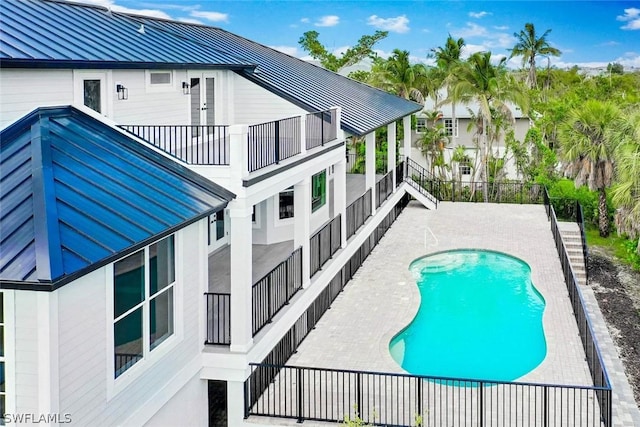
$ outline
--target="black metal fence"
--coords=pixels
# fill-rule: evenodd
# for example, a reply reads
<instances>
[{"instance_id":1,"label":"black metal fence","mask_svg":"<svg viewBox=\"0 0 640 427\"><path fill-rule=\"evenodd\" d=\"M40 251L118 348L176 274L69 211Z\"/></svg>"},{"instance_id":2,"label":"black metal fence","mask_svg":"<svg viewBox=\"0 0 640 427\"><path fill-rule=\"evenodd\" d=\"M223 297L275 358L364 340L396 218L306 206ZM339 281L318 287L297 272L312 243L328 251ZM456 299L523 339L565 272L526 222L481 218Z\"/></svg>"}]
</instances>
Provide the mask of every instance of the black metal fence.
<instances>
[{"instance_id":1,"label":"black metal fence","mask_svg":"<svg viewBox=\"0 0 640 427\"><path fill-rule=\"evenodd\" d=\"M433 202L437 206L439 195L440 182L434 175L410 158L405 158L406 168L405 181L416 189L429 200Z\"/></svg>"},{"instance_id":2,"label":"black metal fence","mask_svg":"<svg viewBox=\"0 0 640 427\"><path fill-rule=\"evenodd\" d=\"M270 323L273 318L280 310L283 306L287 304L296 292L302 288L302 246L294 251L288 258L279 264L261 279L252 286L252 329L254 337L266 324Z\"/></svg>"},{"instance_id":3,"label":"black metal fence","mask_svg":"<svg viewBox=\"0 0 640 427\"><path fill-rule=\"evenodd\" d=\"M276 164L301 152L301 118L297 116L275 121L249 126L248 131L248 168L249 172L255 171L270 165Z\"/></svg>"},{"instance_id":4,"label":"black metal fence","mask_svg":"<svg viewBox=\"0 0 640 427\"><path fill-rule=\"evenodd\" d=\"M396 188L400 186L404 180L405 172L405 161L403 160L396 164Z\"/></svg>"},{"instance_id":5,"label":"black metal fence","mask_svg":"<svg viewBox=\"0 0 640 427\"><path fill-rule=\"evenodd\" d=\"M310 238L310 273L311 277L320 270L320 268L341 248L341 215L337 215L330 221L326 224Z\"/></svg>"},{"instance_id":6,"label":"black metal fence","mask_svg":"<svg viewBox=\"0 0 640 427\"><path fill-rule=\"evenodd\" d=\"M612 426L612 414L611 387L604 363L597 343L591 322L587 314L586 306L576 278L571 267L570 259L560 232L554 207L549 204L545 204L551 224L551 229L561 263L567 288L588 364L593 382L595 386L601 388L597 394L597 402L600 408L601 417L605 427ZM544 199L548 202L548 195Z\"/></svg>"},{"instance_id":7,"label":"black metal fence","mask_svg":"<svg viewBox=\"0 0 640 427\"><path fill-rule=\"evenodd\" d=\"M197 165L229 165L229 145L228 126L214 125L119 125L120 128L146 141L176 158L188 164Z\"/></svg>"},{"instance_id":8,"label":"black metal fence","mask_svg":"<svg viewBox=\"0 0 640 427\"><path fill-rule=\"evenodd\" d=\"M409 199L406 195L393 208L374 230L314 301L298 319L262 362L262 366L258 366L252 370L250 377L245 382L245 418L252 414L257 415L254 409L260 407L265 392L279 373L279 366L284 365L307 335L330 306L333 301L352 277L407 204Z\"/></svg>"},{"instance_id":9,"label":"black metal fence","mask_svg":"<svg viewBox=\"0 0 640 427\"><path fill-rule=\"evenodd\" d=\"M230 313L231 293L205 293L206 309L207 320L206 323L206 335L205 344L218 345L229 345L231 342L231 331L230 324L231 318Z\"/></svg>"},{"instance_id":10,"label":"black metal fence","mask_svg":"<svg viewBox=\"0 0 640 427\"><path fill-rule=\"evenodd\" d=\"M487 202L492 203L531 204L543 204L543 186L535 183L505 182L470 182L448 181L441 181L434 185L434 191L440 201L467 202L484 202L484 188L487 187Z\"/></svg>"},{"instance_id":11,"label":"black metal fence","mask_svg":"<svg viewBox=\"0 0 640 427\"><path fill-rule=\"evenodd\" d=\"M372 211L371 189L368 189L365 193L348 206L345 213L346 217L346 221L347 239L354 235L357 231L371 215Z\"/></svg>"},{"instance_id":12,"label":"black metal fence","mask_svg":"<svg viewBox=\"0 0 640 427\"><path fill-rule=\"evenodd\" d=\"M337 113L336 109L331 109L329 110L307 114L305 130L306 148L311 149L320 146L337 138Z\"/></svg>"},{"instance_id":13,"label":"black metal fence","mask_svg":"<svg viewBox=\"0 0 640 427\"><path fill-rule=\"evenodd\" d=\"M399 426L490 426L503 427L526 426L546 426L601 427L601 416L597 401L606 390L598 387L591 387L475 380L374 372L260 364L251 364L253 372L245 386L249 396L256 395L251 388L266 384L265 390L250 409L250 414L296 419L300 422L307 420L338 422L358 419L370 425ZM259 377L268 373L278 372L271 382Z\"/></svg>"},{"instance_id":14,"label":"black metal fence","mask_svg":"<svg viewBox=\"0 0 640 427\"><path fill-rule=\"evenodd\" d=\"M376 208L379 208L384 201L391 195L394 189L393 186L393 171L391 171L386 174L378 181L377 181L375 186L376 192Z\"/></svg>"}]
</instances>

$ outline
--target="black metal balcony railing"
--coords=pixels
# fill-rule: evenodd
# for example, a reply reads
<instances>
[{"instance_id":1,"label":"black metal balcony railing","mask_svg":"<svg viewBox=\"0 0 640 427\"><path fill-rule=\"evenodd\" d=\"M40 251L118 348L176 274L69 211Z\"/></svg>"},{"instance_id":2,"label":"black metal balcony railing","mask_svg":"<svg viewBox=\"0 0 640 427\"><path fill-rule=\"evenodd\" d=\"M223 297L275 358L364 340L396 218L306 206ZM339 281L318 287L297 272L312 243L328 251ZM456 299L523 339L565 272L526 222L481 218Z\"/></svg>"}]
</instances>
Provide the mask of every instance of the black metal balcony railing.
<instances>
[{"instance_id":1,"label":"black metal balcony railing","mask_svg":"<svg viewBox=\"0 0 640 427\"><path fill-rule=\"evenodd\" d=\"M611 387L604 363L593 331L593 327L587 313L586 305L579 287L579 283L572 269L570 259L560 232L554 207L549 202L548 194L545 194L545 201L552 232L561 264L574 315L578 326L579 332L594 385L603 389L598 395L597 403L599 404L602 420L605 426L610 426L612 422L612 414Z\"/></svg>"},{"instance_id":2,"label":"black metal balcony railing","mask_svg":"<svg viewBox=\"0 0 640 427\"><path fill-rule=\"evenodd\" d=\"M207 319L206 324L206 337L205 344L220 345L229 345L231 342L231 330L230 326L231 316L231 295L228 293L205 293Z\"/></svg>"},{"instance_id":3,"label":"black metal balcony railing","mask_svg":"<svg viewBox=\"0 0 640 427\"><path fill-rule=\"evenodd\" d=\"M228 126L210 125L119 125L120 128L146 141L176 158L188 164L195 165L229 165L229 145Z\"/></svg>"},{"instance_id":4,"label":"black metal balcony railing","mask_svg":"<svg viewBox=\"0 0 640 427\"><path fill-rule=\"evenodd\" d=\"M535 183L507 182L482 182L478 181L470 182L448 181L440 181L434 189L440 201L467 202L484 202L484 188L487 187L487 202L492 203L533 204L541 204L544 202L543 197L543 187Z\"/></svg>"},{"instance_id":5,"label":"black metal balcony railing","mask_svg":"<svg viewBox=\"0 0 640 427\"><path fill-rule=\"evenodd\" d=\"M306 115L305 137L306 141L306 148L311 149L325 144L337 138L337 113L336 109L331 109L329 110L312 113Z\"/></svg>"},{"instance_id":6,"label":"black metal balcony railing","mask_svg":"<svg viewBox=\"0 0 640 427\"><path fill-rule=\"evenodd\" d=\"M513 382L489 381L348 370L262 364L251 364L253 372L269 369L278 371L278 379L269 384L250 409L251 414L295 419L299 422L310 420L337 422L359 419L364 423L375 425L410 426L547 426L600 427L601 412L597 402L609 391L599 387L589 387ZM246 387L250 390L256 377L250 376Z\"/></svg>"},{"instance_id":7,"label":"black metal balcony railing","mask_svg":"<svg viewBox=\"0 0 640 427\"><path fill-rule=\"evenodd\" d=\"M396 188L400 186L404 180L405 172L405 162L403 159L402 161L398 162L396 166Z\"/></svg>"},{"instance_id":8,"label":"black metal balcony railing","mask_svg":"<svg viewBox=\"0 0 640 427\"><path fill-rule=\"evenodd\" d=\"M386 174L378 181L377 181L375 186L376 190L376 208L379 208L384 201L392 194L393 190L393 171L391 171Z\"/></svg>"},{"instance_id":9,"label":"black metal balcony railing","mask_svg":"<svg viewBox=\"0 0 640 427\"><path fill-rule=\"evenodd\" d=\"M300 153L301 151L301 118L296 116L280 120L249 126L248 131L248 171L252 172L277 163Z\"/></svg>"},{"instance_id":10,"label":"black metal balcony railing","mask_svg":"<svg viewBox=\"0 0 640 427\"><path fill-rule=\"evenodd\" d=\"M266 324L270 323L273 318L290 300L297 291L301 289L302 285L302 246L294 251L288 258L279 264L261 279L252 286L252 329L254 337Z\"/></svg>"},{"instance_id":11,"label":"black metal balcony railing","mask_svg":"<svg viewBox=\"0 0 640 427\"><path fill-rule=\"evenodd\" d=\"M310 275L312 276L319 271L322 266L341 248L341 215L337 215L330 221L326 224L310 238Z\"/></svg>"},{"instance_id":12,"label":"black metal balcony railing","mask_svg":"<svg viewBox=\"0 0 640 427\"><path fill-rule=\"evenodd\" d=\"M433 202L437 206L440 192L439 187L441 182L434 175L410 158L407 157L405 161L406 167L405 181L416 189L429 200Z\"/></svg>"},{"instance_id":13,"label":"black metal balcony railing","mask_svg":"<svg viewBox=\"0 0 640 427\"><path fill-rule=\"evenodd\" d=\"M371 215L372 211L371 204L372 204L371 197L371 189L368 189L365 193L348 206L345 213L346 217L346 221L347 239L354 235L357 231Z\"/></svg>"}]
</instances>

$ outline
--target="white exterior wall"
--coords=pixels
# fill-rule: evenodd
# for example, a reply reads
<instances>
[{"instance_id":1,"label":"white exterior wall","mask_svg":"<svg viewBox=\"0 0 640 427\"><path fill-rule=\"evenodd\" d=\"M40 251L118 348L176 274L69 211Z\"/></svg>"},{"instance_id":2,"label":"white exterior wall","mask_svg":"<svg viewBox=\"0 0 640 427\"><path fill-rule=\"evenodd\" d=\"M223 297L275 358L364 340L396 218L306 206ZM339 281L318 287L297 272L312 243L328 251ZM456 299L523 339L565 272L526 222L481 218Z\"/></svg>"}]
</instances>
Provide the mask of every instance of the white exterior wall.
<instances>
[{"instance_id":1,"label":"white exterior wall","mask_svg":"<svg viewBox=\"0 0 640 427\"><path fill-rule=\"evenodd\" d=\"M209 421L208 418L208 385L207 380L200 379L199 376L194 376L182 389L159 410L144 426L157 427L164 426L168 427L183 426L207 426Z\"/></svg>"},{"instance_id":2,"label":"white exterior wall","mask_svg":"<svg viewBox=\"0 0 640 427\"><path fill-rule=\"evenodd\" d=\"M0 130L39 106L68 105L73 102L73 86L72 71L67 69L58 70L8 69L0 69L0 107Z\"/></svg>"},{"instance_id":3,"label":"white exterior wall","mask_svg":"<svg viewBox=\"0 0 640 427\"><path fill-rule=\"evenodd\" d=\"M238 75L234 73L233 88L233 108L235 115L234 120L234 124L257 124L302 114L307 112L299 107Z\"/></svg>"},{"instance_id":4,"label":"white exterior wall","mask_svg":"<svg viewBox=\"0 0 640 427\"><path fill-rule=\"evenodd\" d=\"M158 354L139 362L113 383L113 324L112 309L113 264L94 271L52 293L23 291L15 291L15 308L16 412L37 414L53 412L70 415L75 425L142 425L178 393L186 398L171 403L168 412L193 417L196 425L206 425L206 395L194 381L201 366L200 354L203 346L203 312L202 282L206 280L206 223L202 220L178 232L176 239L175 331L173 336L155 350ZM44 371L48 364L53 368L51 372ZM195 407L199 407L203 410L196 414ZM57 318L57 326L50 323ZM128 382L123 389L121 382Z\"/></svg>"}]
</instances>

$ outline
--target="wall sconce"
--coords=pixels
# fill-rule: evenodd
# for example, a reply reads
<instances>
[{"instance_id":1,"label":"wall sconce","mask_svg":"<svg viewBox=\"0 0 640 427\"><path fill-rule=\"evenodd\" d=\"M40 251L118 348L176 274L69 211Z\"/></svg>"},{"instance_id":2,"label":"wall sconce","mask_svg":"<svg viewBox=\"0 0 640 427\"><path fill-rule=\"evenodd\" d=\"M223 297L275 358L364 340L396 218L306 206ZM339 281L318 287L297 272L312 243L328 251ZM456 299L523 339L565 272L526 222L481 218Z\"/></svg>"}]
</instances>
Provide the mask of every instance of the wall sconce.
<instances>
[{"instance_id":1,"label":"wall sconce","mask_svg":"<svg viewBox=\"0 0 640 427\"><path fill-rule=\"evenodd\" d=\"M116 91L118 95L118 100L127 100L128 98L128 89L121 84L117 84L116 87Z\"/></svg>"},{"instance_id":2,"label":"wall sconce","mask_svg":"<svg viewBox=\"0 0 640 427\"><path fill-rule=\"evenodd\" d=\"M190 92L190 86L187 82L183 81L182 83L182 87L183 93L184 95L188 95Z\"/></svg>"}]
</instances>

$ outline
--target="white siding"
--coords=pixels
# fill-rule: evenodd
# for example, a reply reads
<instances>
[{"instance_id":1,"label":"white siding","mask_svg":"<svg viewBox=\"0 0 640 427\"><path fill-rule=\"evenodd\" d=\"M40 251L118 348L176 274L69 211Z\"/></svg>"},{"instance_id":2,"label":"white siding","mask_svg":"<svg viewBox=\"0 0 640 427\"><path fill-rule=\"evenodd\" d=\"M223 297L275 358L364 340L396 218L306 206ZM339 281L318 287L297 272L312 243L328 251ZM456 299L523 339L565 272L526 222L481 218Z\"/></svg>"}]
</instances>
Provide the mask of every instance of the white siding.
<instances>
[{"instance_id":1,"label":"white siding","mask_svg":"<svg viewBox=\"0 0 640 427\"><path fill-rule=\"evenodd\" d=\"M165 342L167 352L153 363L150 359L141 361L128 372L134 379L125 389L117 390L109 400L108 385L113 368L112 343L108 342L113 322L109 315L111 311L104 298L111 289L111 268L105 267L71 283L58 290L59 314L60 412L72 414L74 423L78 425L119 425L133 416L146 421L154 412L150 408L163 406L171 396L167 391L174 386L181 388L179 381L185 382L194 376L194 372L185 378L181 371L198 359L203 345L199 337L200 323L200 312L203 306L203 299L199 282L202 262L205 258L206 237L199 234L201 223L195 223L180 232L176 245L177 276L176 291L176 342ZM163 352L162 345L153 351ZM182 292L182 303L179 296Z\"/></svg>"},{"instance_id":2,"label":"white siding","mask_svg":"<svg viewBox=\"0 0 640 427\"><path fill-rule=\"evenodd\" d=\"M202 380L196 375L165 405L150 419L146 426L165 426L169 427L180 426L204 426L208 425L208 385L207 380Z\"/></svg>"},{"instance_id":3,"label":"white siding","mask_svg":"<svg viewBox=\"0 0 640 427\"><path fill-rule=\"evenodd\" d=\"M39 413L38 402L39 379L38 372L38 324L39 320L37 298L36 292L26 291L16 291L15 296L15 337L16 413Z\"/></svg>"},{"instance_id":4,"label":"white siding","mask_svg":"<svg viewBox=\"0 0 640 427\"><path fill-rule=\"evenodd\" d=\"M238 75L235 74L233 103L235 116L233 121L237 124L256 124L306 113L303 109L276 95Z\"/></svg>"},{"instance_id":5,"label":"white siding","mask_svg":"<svg viewBox=\"0 0 640 427\"><path fill-rule=\"evenodd\" d=\"M71 70L40 70L18 69L0 69L0 96L2 100L0 104L0 128L3 128L38 107L56 105L68 105L73 103L73 82Z\"/></svg>"}]
</instances>

